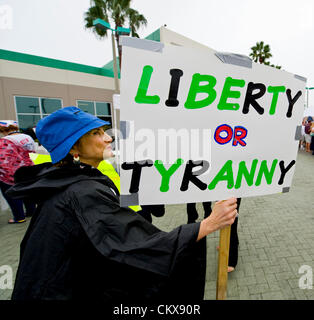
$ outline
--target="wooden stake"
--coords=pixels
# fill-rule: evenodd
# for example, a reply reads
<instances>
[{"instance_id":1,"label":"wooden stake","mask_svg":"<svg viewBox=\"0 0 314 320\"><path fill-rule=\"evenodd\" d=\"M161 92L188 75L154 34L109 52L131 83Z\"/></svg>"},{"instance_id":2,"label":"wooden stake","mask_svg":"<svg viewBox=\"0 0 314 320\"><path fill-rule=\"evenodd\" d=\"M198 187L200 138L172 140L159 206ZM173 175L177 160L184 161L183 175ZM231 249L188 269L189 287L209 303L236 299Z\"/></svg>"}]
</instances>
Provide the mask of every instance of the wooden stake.
<instances>
[{"instance_id":1,"label":"wooden stake","mask_svg":"<svg viewBox=\"0 0 314 320\"><path fill-rule=\"evenodd\" d=\"M216 288L216 300L225 300L226 298L227 289L228 271L229 245L230 247L230 236L231 226L228 226L220 230L219 250L218 265L217 283Z\"/></svg>"}]
</instances>

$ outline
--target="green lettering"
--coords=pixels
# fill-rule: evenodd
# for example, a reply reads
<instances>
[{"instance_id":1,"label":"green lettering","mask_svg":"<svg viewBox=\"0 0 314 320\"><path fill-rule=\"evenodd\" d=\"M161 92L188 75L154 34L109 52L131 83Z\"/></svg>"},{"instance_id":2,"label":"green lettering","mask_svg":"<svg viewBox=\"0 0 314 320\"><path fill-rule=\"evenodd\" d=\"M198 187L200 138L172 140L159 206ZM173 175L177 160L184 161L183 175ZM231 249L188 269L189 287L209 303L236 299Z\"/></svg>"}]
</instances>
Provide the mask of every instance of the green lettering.
<instances>
[{"instance_id":1,"label":"green lettering","mask_svg":"<svg viewBox=\"0 0 314 320\"><path fill-rule=\"evenodd\" d=\"M271 115L275 114L276 107L277 105L278 97L280 92L285 92L286 89L285 86L269 86L267 89L267 90L269 93L273 93L273 96L269 113Z\"/></svg>"},{"instance_id":2,"label":"green lettering","mask_svg":"<svg viewBox=\"0 0 314 320\"><path fill-rule=\"evenodd\" d=\"M229 98L240 98L241 93L238 91L234 91L230 90L232 86L239 87L244 87L245 85L245 81L240 79L234 79L230 77L227 77L225 81L220 100L217 106L218 110L238 110L241 106L237 103L228 103L227 100Z\"/></svg>"},{"instance_id":3,"label":"green lettering","mask_svg":"<svg viewBox=\"0 0 314 320\"><path fill-rule=\"evenodd\" d=\"M237 189L241 187L242 177L244 177L248 185L248 186L252 186L255 173L258 161L257 159L254 159L252 163L251 170L249 173L248 169L247 169L245 161L241 161L239 164L239 168L235 186L235 189Z\"/></svg>"},{"instance_id":4,"label":"green lettering","mask_svg":"<svg viewBox=\"0 0 314 320\"><path fill-rule=\"evenodd\" d=\"M135 98L135 102L141 104L145 103L146 104L157 104L160 102L160 98L158 95L150 96L147 95L147 92L151 77L153 71L153 67L149 65L145 65L147 66L144 66L142 75L138 89L137 94Z\"/></svg>"},{"instance_id":5,"label":"green lettering","mask_svg":"<svg viewBox=\"0 0 314 320\"><path fill-rule=\"evenodd\" d=\"M271 184L274 173L278 160L279 159L274 159L272 163L271 169L269 171L267 165L267 161L265 160L262 161L261 164L258 175L256 180L255 185L258 186L261 184L261 181L264 174L267 184Z\"/></svg>"},{"instance_id":6,"label":"green lettering","mask_svg":"<svg viewBox=\"0 0 314 320\"><path fill-rule=\"evenodd\" d=\"M211 104L216 98L216 91L214 90L214 86L215 86L217 81L215 77L208 75L202 75L198 73L197 73L193 75L188 95L187 99L184 105L186 109L196 109L205 107ZM208 97L204 99L197 101L196 102L196 97L198 93L204 93L208 94ZM201 85L199 83L206 80L207 84Z\"/></svg>"},{"instance_id":7,"label":"green lettering","mask_svg":"<svg viewBox=\"0 0 314 320\"><path fill-rule=\"evenodd\" d=\"M232 160L228 160L217 174L210 184L208 185L208 189L211 190L215 189L216 186L218 182L223 181L227 181L227 188L229 189L233 188L234 184L233 173L232 164Z\"/></svg>"},{"instance_id":8,"label":"green lettering","mask_svg":"<svg viewBox=\"0 0 314 320\"><path fill-rule=\"evenodd\" d=\"M181 158L177 159L176 163L171 166L168 170L166 170L161 160L156 160L154 164L154 165L162 177L162 179L160 189L161 192L167 192L169 189L169 184L170 178L174 173L181 165L184 162Z\"/></svg>"}]
</instances>

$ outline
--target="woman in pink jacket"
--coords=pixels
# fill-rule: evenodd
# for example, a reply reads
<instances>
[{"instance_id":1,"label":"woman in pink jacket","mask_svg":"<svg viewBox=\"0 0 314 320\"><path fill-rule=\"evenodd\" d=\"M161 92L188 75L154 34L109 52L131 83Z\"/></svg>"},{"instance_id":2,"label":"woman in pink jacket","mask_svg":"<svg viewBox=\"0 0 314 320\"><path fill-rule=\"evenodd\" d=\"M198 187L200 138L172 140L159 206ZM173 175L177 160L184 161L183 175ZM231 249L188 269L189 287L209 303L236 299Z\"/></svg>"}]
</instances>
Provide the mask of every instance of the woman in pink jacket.
<instances>
[{"instance_id":1,"label":"woman in pink jacket","mask_svg":"<svg viewBox=\"0 0 314 320\"><path fill-rule=\"evenodd\" d=\"M21 199L13 199L6 195L6 191L14 184L14 174L17 169L23 166L29 166L34 165L29 156L29 152L35 152L35 142L30 136L19 132L17 122L10 120L0 120L0 132L2 136L0 139L0 185L1 191L9 206L14 217L8 221L9 224L22 223L26 221L24 217L32 215L35 209L35 205L31 202L27 200L23 202ZM24 210L23 203L25 206L26 214Z\"/></svg>"}]
</instances>

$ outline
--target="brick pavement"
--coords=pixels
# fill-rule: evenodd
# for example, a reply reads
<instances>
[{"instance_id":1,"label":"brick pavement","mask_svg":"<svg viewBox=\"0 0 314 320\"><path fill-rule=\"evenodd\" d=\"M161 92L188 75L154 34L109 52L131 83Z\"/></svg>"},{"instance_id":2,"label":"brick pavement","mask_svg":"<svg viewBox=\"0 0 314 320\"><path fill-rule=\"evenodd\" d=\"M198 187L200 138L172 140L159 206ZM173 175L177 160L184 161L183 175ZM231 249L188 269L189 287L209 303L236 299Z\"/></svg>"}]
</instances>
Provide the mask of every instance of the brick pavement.
<instances>
[{"instance_id":1,"label":"brick pavement","mask_svg":"<svg viewBox=\"0 0 314 320\"><path fill-rule=\"evenodd\" d=\"M238 227L238 232L240 244L239 249L239 260L236 270L229 274L228 284L227 299L234 300L285 300L290 299L314 300L314 284L312 289L299 289L299 279L303 275L299 273L299 268L303 265L307 265L314 269L314 156L300 150L298 157L293 185L289 193L247 198L242 199ZM19 244L26 230L28 223L21 225L8 225L7 221L10 217L10 212L7 210L0 213L0 265L12 265L14 276L18 265ZM219 240L219 231L207 236L208 251L207 278L205 292L205 299L212 300L216 298L216 283L218 254L216 250ZM163 230L168 231L181 224L187 222L186 205L169 205L166 209L166 215L162 218L154 218L154 223ZM0 290L0 300L9 299L12 290ZM201 204L197 204L198 210L203 217L203 209Z\"/></svg>"}]
</instances>

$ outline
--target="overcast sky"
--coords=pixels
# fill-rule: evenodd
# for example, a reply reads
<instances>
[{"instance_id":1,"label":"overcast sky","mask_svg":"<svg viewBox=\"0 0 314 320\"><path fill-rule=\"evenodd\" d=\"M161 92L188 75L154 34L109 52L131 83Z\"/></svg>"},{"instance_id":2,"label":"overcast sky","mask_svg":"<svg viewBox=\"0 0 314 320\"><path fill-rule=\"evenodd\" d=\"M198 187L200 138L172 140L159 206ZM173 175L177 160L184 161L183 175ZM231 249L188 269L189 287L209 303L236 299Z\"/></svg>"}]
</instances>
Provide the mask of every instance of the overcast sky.
<instances>
[{"instance_id":1,"label":"overcast sky","mask_svg":"<svg viewBox=\"0 0 314 320\"><path fill-rule=\"evenodd\" d=\"M314 87L314 0L308 0L211 0L133 0L133 7L145 16L148 21L147 27L140 29L139 34L143 38L165 24L169 29L206 45L216 50L231 52L249 55L251 47L258 41L263 41L270 45L273 56L270 61L288 71L308 78L307 86ZM0 48L52 58L95 66L101 66L112 59L111 39L98 40L90 30L85 30L83 15L90 5L90 0L0 0ZM310 93L310 105L314 106L314 89ZM12 20L7 20L8 9L12 14Z\"/></svg>"}]
</instances>

